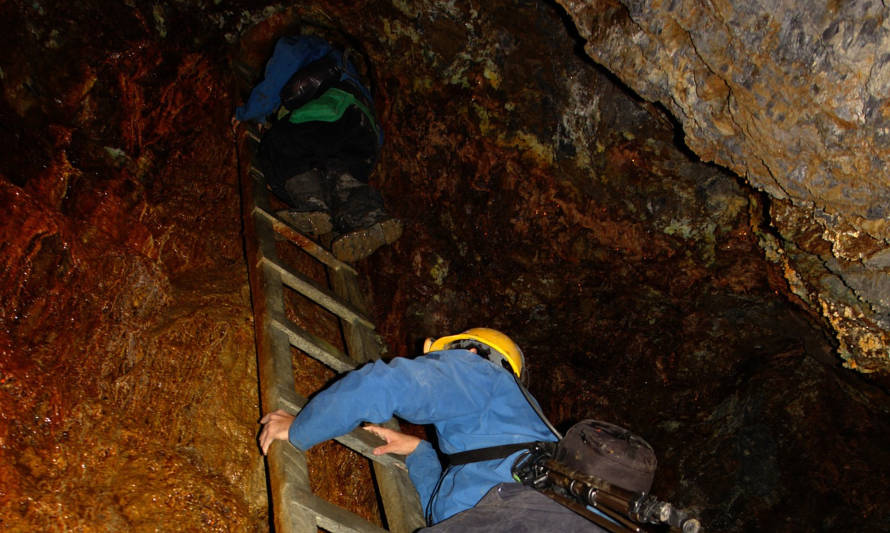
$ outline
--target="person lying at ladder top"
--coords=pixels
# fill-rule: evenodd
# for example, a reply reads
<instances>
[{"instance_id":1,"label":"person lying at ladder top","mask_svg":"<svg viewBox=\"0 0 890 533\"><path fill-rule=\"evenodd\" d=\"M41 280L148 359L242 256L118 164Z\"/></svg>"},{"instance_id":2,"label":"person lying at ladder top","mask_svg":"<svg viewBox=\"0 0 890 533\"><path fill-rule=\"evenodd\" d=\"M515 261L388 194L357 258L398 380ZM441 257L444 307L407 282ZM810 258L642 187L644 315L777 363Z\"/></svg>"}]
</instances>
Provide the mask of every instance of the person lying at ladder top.
<instances>
[{"instance_id":1,"label":"person lying at ladder top","mask_svg":"<svg viewBox=\"0 0 890 533\"><path fill-rule=\"evenodd\" d=\"M535 441L557 442L559 434L537 414L538 404L517 385L527 376L522 350L506 335L490 328L474 328L458 334L424 342L424 355L412 359L397 357L388 362L376 361L350 372L314 397L296 417L280 409L261 418L260 447L265 455L274 440L287 440L301 450L351 431L363 422L382 423L394 416L415 424L431 424L435 427L439 449L446 456L498 446L496 458L464 457L443 468L431 443L413 436L371 424L364 427L387 442L374 450L374 454L393 453L405 455L410 477L420 497L431 532L496 531L580 531L601 532L605 530L530 487L512 481L511 469L517 456Z\"/></svg>"},{"instance_id":2,"label":"person lying at ladder top","mask_svg":"<svg viewBox=\"0 0 890 533\"><path fill-rule=\"evenodd\" d=\"M289 207L275 214L299 231L311 237L332 235L331 252L342 261L353 262L368 256L382 246L392 243L402 235L402 223L386 211L382 195L368 183L383 142L383 133L376 118L372 96L350 59L350 50L344 51L319 37L310 35L280 37L266 67L265 78L253 89L247 102L236 109L235 120L256 122L265 125L270 118L272 123L263 134L257 154L257 161L273 193Z\"/></svg>"}]
</instances>

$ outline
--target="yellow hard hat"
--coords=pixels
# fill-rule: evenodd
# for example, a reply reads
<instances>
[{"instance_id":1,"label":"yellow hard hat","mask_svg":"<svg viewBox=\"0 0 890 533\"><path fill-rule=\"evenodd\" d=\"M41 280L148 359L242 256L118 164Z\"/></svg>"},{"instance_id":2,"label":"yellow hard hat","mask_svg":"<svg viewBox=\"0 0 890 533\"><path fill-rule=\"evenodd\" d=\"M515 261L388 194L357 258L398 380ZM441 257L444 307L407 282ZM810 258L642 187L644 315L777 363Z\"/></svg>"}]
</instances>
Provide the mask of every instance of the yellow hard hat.
<instances>
[{"instance_id":1,"label":"yellow hard hat","mask_svg":"<svg viewBox=\"0 0 890 533\"><path fill-rule=\"evenodd\" d=\"M429 351L448 349L453 344L462 340L475 341L491 349L487 358L499 366L508 365L514 374L522 380L524 379L525 363L523 354L518 345L502 332L489 328L473 328L458 334L435 339L429 347Z\"/></svg>"}]
</instances>

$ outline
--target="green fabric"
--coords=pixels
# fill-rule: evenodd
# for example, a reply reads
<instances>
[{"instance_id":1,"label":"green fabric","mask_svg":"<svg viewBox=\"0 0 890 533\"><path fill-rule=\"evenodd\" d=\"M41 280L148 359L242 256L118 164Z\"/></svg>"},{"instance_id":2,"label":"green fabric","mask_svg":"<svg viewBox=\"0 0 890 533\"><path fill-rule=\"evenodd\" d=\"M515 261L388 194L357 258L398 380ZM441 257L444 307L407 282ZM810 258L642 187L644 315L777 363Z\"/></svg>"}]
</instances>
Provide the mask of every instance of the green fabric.
<instances>
[{"instance_id":1,"label":"green fabric","mask_svg":"<svg viewBox=\"0 0 890 533\"><path fill-rule=\"evenodd\" d=\"M341 118L350 105L354 105L368 117L376 132L377 125L373 115L369 109L349 92L335 88L330 88L319 97L309 102L303 106L291 112L289 119L290 123L297 124L312 121L335 122Z\"/></svg>"}]
</instances>

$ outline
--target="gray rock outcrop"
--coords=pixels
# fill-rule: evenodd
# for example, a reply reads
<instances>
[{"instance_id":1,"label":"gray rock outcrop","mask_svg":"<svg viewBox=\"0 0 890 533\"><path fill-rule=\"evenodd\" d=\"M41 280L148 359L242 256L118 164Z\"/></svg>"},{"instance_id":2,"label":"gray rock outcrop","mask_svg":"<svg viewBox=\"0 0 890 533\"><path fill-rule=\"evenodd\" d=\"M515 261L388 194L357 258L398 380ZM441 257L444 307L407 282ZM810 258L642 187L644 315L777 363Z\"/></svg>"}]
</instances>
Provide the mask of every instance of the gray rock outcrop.
<instances>
[{"instance_id":1,"label":"gray rock outcrop","mask_svg":"<svg viewBox=\"0 0 890 533\"><path fill-rule=\"evenodd\" d=\"M888 345L890 338L890 174L883 163L890 151L890 11L883 2L864 0L818 3L783 0L710 2L697 0L560 0L585 40L585 53L614 73L644 99L662 104L681 123L687 145L702 159L728 168L771 197L770 220L775 231L761 235L761 245L768 259L783 267L790 297L823 321L832 332L845 366L864 372L890 372Z\"/></svg>"}]
</instances>

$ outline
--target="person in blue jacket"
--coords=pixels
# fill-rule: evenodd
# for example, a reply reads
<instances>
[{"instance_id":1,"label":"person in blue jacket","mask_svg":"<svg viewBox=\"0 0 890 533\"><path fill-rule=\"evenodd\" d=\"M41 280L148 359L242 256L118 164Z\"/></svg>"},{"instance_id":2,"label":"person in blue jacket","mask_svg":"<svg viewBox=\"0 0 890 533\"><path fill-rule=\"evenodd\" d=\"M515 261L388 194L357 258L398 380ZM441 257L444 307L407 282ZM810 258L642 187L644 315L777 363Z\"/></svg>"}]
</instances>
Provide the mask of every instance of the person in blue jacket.
<instances>
[{"instance_id":1,"label":"person in blue jacket","mask_svg":"<svg viewBox=\"0 0 890 533\"><path fill-rule=\"evenodd\" d=\"M276 211L276 215L296 229L311 237L331 234L331 252L341 260L351 262L368 256L381 246L395 242L402 234L402 223L387 212L382 195L368 183L383 143L383 132L377 121L372 95L350 58L352 54L315 35L282 36L276 43L272 57L267 62L264 79L253 88L245 104L236 109L235 123L249 121L260 124L263 132L255 160L271 190L289 208Z\"/></svg>"},{"instance_id":2,"label":"person in blue jacket","mask_svg":"<svg viewBox=\"0 0 890 533\"><path fill-rule=\"evenodd\" d=\"M489 328L473 328L462 333L425 342L424 355L413 359L399 357L387 362L373 362L349 373L313 398L295 418L281 409L261 418L260 446L265 455L274 440L287 440L300 450L306 450L318 443L349 432L364 422L379 424L395 416L414 424L431 425L435 428L439 449L445 456L495 446L557 440L557 436L537 413L531 397L524 394L517 381L527 377L521 349L507 335ZM518 506L535 509L536 519L524 525L538 527L574 527L570 530L601 531L589 522L532 489L512 482L511 468L520 450L502 458L471 462L443 467L431 442L375 425L364 426L385 440L386 444L375 449L374 454L395 453L405 455L410 477L420 497L429 524L440 524L435 531L464 531L471 527L484 528L489 521L521 516Z\"/></svg>"}]
</instances>

